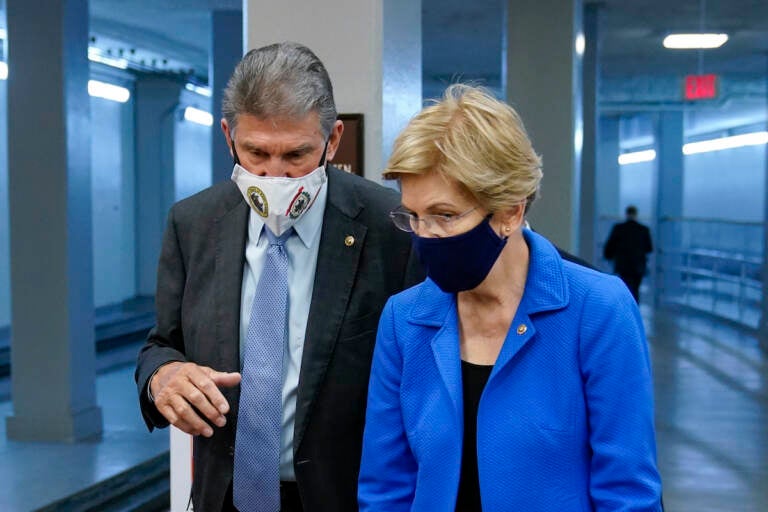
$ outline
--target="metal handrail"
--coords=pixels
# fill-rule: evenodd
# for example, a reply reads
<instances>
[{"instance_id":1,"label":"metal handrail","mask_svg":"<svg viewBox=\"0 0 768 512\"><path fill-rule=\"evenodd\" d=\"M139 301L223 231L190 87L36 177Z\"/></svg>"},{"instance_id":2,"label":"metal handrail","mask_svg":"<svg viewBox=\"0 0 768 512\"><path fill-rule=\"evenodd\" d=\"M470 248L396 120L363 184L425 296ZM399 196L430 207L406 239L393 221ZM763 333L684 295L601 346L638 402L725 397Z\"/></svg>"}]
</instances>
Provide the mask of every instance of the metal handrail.
<instances>
[{"instance_id":1,"label":"metal handrail","mask_svg":"<svg viewBox=\"0 0 768 512\"><path fill-rule=\"evenodd\" d=\"M656 287L656 297L664 301L679 303L756 328L759 322L762 296L765 288L763 281L764 233L765 226L763 222L742 221L730 221L719 219L664 217L657 226L657 251L655 255ZM674 241L663 237L661 233L676 234ZM747 249L746 245L752 245L752 250ZM744 243L751 240L757 243Z\"/></svg>"}]
</instances>

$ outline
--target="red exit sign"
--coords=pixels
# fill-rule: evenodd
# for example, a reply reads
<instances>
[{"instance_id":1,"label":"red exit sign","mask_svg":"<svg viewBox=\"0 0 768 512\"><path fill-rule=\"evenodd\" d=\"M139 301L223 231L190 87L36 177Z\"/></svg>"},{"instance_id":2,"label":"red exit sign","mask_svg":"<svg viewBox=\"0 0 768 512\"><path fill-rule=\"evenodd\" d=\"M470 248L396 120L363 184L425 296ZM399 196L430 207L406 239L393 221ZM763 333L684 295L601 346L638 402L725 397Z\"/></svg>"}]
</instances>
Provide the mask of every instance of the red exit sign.
<instances>
[{"instance_id":1,"label":"red exit sign","mask_svg":"<svg viewBox=\"0 0 768 512\"><path fill-rule=\"evenodd\" d=\"M707 74L703 75L689 75L685 77L684 94L686 100L697 100L712 99L716 98L718 93L717 88L717 75L713 74Z\"/></svg>"}]
</instances>

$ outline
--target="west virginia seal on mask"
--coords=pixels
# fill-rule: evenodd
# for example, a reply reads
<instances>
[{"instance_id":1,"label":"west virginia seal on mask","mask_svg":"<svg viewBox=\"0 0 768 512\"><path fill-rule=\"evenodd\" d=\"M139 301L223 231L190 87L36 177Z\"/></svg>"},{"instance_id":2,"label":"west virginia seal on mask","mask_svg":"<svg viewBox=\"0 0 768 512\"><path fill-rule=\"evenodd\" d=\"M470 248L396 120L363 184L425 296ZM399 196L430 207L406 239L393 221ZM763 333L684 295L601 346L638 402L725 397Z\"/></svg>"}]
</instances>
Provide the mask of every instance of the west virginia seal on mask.
<instances>
[{"instance_id":1,"label":"west virginia seal on mask","mask_svg":"<svg viewBox=\"0 0 768 512\"><path fill-rule=\"evenodd\" d=\"M249 206L259 215L274 234L279 236L295 224L313 205L327 179L325 166L321 165L309 174L297 178L258 176L250 173L238 164L235 164L231 178L235 182Z\"/></svg>"}]
</instances>

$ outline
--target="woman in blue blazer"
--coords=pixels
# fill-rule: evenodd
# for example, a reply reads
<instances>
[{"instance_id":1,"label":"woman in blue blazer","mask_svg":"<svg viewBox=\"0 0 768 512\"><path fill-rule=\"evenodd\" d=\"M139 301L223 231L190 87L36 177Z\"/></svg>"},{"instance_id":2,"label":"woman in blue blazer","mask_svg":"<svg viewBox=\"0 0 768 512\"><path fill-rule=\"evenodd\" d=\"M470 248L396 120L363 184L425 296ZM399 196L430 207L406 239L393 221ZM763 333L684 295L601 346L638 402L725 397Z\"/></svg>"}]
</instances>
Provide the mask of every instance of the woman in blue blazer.
<instances>
[{"instance_id":1,"label":"woman in blue blazer","mask_svg":"<svg viewBox=\"0 0 768 512\"><path fill-rule=\"evenodd\" d=\"M524 216L539 188L542 166L515 111L479 89L461 85L450 87L442 100L420 112L398 138L384 176L400 180L403 206L390 215L397 226L413 233L414 245L429 275L427 281L389 299L380 321L370 383L359 487L359 502L361 511L489 512L660 511L661 482L656 466L651 367L639 309L623 283L617 278L562 260L553 244L524 227Z\"/></svg>"}]
</instances>

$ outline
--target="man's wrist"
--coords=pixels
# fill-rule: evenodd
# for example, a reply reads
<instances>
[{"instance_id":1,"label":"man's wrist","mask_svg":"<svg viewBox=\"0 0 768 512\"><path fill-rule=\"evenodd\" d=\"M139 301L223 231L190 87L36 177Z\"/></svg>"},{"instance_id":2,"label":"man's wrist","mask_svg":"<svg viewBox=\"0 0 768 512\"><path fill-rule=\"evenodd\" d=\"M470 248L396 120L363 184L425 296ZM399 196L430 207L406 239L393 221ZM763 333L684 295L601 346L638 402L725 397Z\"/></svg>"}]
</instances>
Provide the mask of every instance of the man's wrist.
<instances>
[{"instance_id":1,"label":"man's wrist","mask_svg":"<svg viewBox=\"0 0 768 512\"><path fill-rule=\"evenodd\" d=\"M147 382L147 396L150 403L154 404L154 397L151 390L151 384L152 380L158 372L163 365L162 365L156 369L149 378Z\"/></svg>"},{"instance_id":2,"label":"man's wrist","mask_svg":"<svg viewBox=\"0 0 768 512\"><path fill-rule=\"evenodd\" d=\"M181 361L169 361L162 364L153 372L147 381L147 396L150 403L154 404L154 397L151 389L151 385L153 380L156 375L160 370L160 369L169 364L179 362Z\"/></svg>"}]
</instances>

